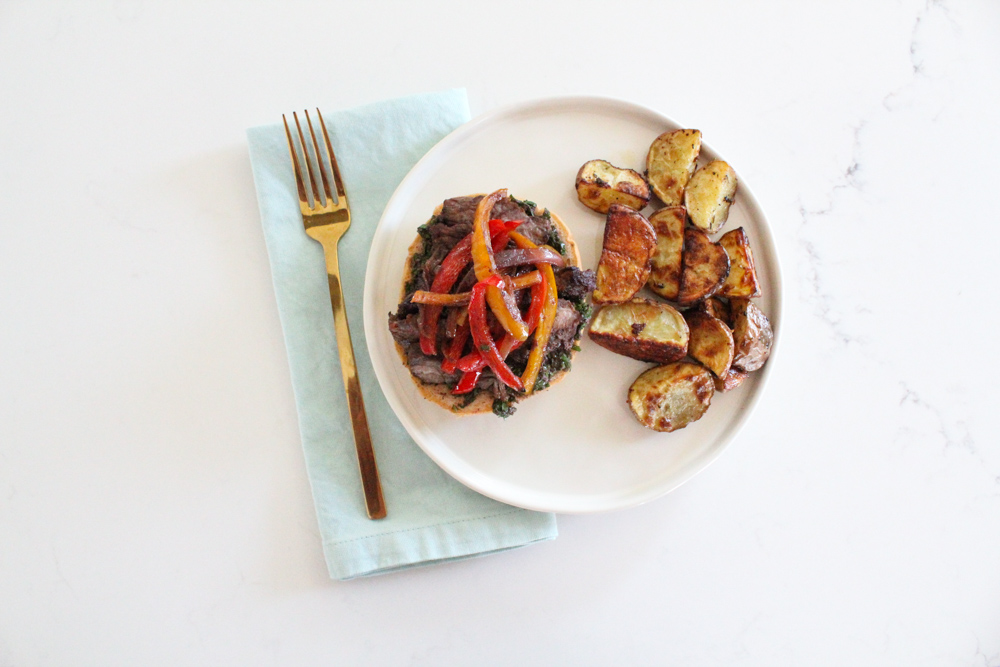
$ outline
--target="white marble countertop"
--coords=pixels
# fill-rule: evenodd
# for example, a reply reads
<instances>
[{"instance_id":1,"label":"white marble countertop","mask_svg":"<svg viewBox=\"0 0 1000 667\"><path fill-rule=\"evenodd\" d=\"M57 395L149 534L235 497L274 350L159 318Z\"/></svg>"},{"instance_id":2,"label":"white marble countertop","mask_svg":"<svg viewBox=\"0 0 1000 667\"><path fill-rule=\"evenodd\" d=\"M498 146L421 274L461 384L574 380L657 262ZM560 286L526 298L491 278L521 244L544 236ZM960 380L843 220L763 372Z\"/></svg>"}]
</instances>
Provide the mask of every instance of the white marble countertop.
<instances>
[{"instance_id":1,"label":"white marble countertop","mask_svg":"<svg viewBox=\"0 0 1000 667\"><path fill-rule=\"evenodd\" d=\"M270 3L4 3L0 11L0 313L0 665L653 665L1000 665L1000 487L995 296L988 276L1000 235L993 204L1000 151L1000 6L993 2L790 3L509 3L502 12L465 2ZM304 106L340 107L453 86L468 89L474 115L519 100L566 94L606 95L636 101L699 129L753 186L773 225L786 277L783 341L767 392L748 426L714 466L672 494L634 510L561 518L559 539L502 555L341 584L327 579L302 456L287 368L243 131Z\"/></svg>"}]
</instances>

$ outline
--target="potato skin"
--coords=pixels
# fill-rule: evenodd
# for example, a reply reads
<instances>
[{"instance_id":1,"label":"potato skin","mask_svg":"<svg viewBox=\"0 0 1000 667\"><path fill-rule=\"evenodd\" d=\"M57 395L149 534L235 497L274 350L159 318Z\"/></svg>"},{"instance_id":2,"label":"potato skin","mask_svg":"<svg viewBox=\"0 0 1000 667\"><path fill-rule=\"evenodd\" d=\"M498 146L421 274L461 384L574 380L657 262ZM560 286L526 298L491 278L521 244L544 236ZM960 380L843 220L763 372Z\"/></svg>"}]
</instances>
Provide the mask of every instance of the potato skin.
<instances>
[{"instance_id":1,"label":"potato skin","mask_svg":"<svg viewBox=\"0 0 1000 667\"><path fill-rule=\"evenodd\" d=\"M733 334L729 328L723 321L700 310L692 310L685 312L684 317L688 324L690 335L688 351L690 356L710 370L715 377L724 377L730 368L734 357L735 348Z\"/></svg>"},{"instance_id":2,"label":"potato skin","mask_svg":"<svg viewBox=\"0 0 1000 667\"><path fill-rule=\"evenodd\" d=\"M751 372L760 369L768 359L773 341L773 332L767 316L754 304L749 299L739 298L731 299L731 304L733 315L733 334L735 346L735 352L733 366L744 371Z\"/></svg>"},{"instance_id":3,"label":"potato skin","mask_svg":"<svg viewBox=\"0 0 1000 667\"><path fill-rule=\"evenodd\" d=\"M687 219L686 211L682 206L666 207L657 211L648 218L655 232L657 240L650 264L651 269L647 284L652 291L666 299L676 302L680 286L684 240L684 230Z\"/></svg>"},{"instance_id":4,"label":"potato skin","mask_svg":"<svg viewBox=\"0 0 1000 667\"><path fill-rule=\"evenodd\" d=\"M596 273L597 286L592 295L592 301L596 304L621 303L628 300L646 283L650 270L649 262L656 245L656 234L647 219L633 209L614 203L609 208L604 234L602 251Z\"/></svg>"},{"instance_id":5,"label":"potato skin","mask_svg":"<svg viewBox=\"0 0 1000 667\"><path fill-rule=\"evenodd\" d=\"M628 302L604 306L594 315L588 330L589 337L598 344L616 353L643 361L666 363L683 358L688 351L689 327L683 316L669 304L644 299L634 298Z\"/></svg>"},{"instance_id":6,"label":"potato skin","mask_svg":"<svg viewBox=\"0 0 1000 667\"><path fill-rule=\"evenodd\" d=\"M725 392L731 391L740 386L749 375L747 372L731 367L723 377L713 377L716 391Z\"/></svg>"},{"instance_id":7,"label":"potato skin","mask_svg":"<svg viewBox=\"0 0 1000 667\"><path fill-rule=\"evenodd\" d=\"M732 324L730 306L728 302L723 300L716 296L712 296L707 298L696 305L696 308L720 320L727 325L731 330Z\"/></svg>"},{"instance_id":8,"label":"potato skin","mask_svg":"<svg viewBox=\"0 0 1000 667\"><path fill-rule=\"evenodd\" d=\"M699 365L687 362L675 362L670 364L654 367L641 374L630 387L627 400L630 408L638 421L646 427L662 432L671 432L685 427L705 414L709 406L715 390L711 372Z\"/></svg>"},{"instance_id":9,"label":"potato skin","mask_svg":"<svg viewBox=\"0 0 1000 667\"><path fill-rule=\"evenodd\" d=\"M695 171L684 192L684 203L693 225L713 235L722 228L728 218L729 209L735 198L737 186L737 178L734 170L724 161L716 160Z\"/></svg>"},{"instance_id":10,"label":"potato skin","mask_svg":"<svg viewBox=\"0 0 1000 667\"><path fill-rule=\"evenodd\" d=\"M718 242L725 250L730 260L730 272L719 292L720 296L749 298L759 296L761 292L759 283L756 273L752 251L745 230L741 227L728 232L721 237Z\"/></svg>"},{"instance_id":11,"label":"potato skin","mask_svg":"<svg viewBox=\"0 0 1000 667\"><path fill-rule=\"evenodd\" d=\"M724 283L728 275L730 268L728 256L722 247L712 242L706 233L696 228L688 227L684 233L683 266L677 303L683 306L691 305L716 293Z\"/></svg>"},{"instance_id":12,"label":"potato skin","mask_svg":"<svg viewBox=\"0 0 1000 667\"><path fill-rule=\"evenodd\" d=\"M654 140L647 154L646 171L649 185L658 198L667 206L682 205L685 188L695 170L696 162L700 152L702 133L695 129L681 129L663 133Z\"/></svg>"},{"instance_id":13,"label":"potato skin","mask_svg":"<svg viewBox=\"0 0 1000 667\"><path fill-rule=\"evenodd\" d=\"M620 204L638 210L645 207L651 196L650 189L643 176L634 170L618 168L605 160L592 160L585 163L578 172L576 179L576 188L579 200L587 207L601 213L607 213L611 204Z\"/></svg>"}]
</instances>

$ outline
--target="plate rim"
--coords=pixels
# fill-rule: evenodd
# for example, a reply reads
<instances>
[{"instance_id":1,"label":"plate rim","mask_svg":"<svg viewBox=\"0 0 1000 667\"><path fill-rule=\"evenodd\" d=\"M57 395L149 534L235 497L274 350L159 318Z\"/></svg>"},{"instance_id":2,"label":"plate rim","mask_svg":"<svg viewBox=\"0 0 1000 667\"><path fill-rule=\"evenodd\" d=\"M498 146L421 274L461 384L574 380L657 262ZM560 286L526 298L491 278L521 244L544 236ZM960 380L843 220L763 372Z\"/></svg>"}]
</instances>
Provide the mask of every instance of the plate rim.
<instances>
[{"instance_id":1,"label":"plate rim","mask_svg":"<svg viewBox=\"0 0 1000 667\"><path fill-rule=\"evenodd\" d=\"M509 505L535 511L571 514L590 514L607 512L639 506L665 496L701 473L717 460L742 431L758 406L773 372L775 353L780 344L784 320L783 274L780 256L770 222L753 191L734 167L740 186L740 198L747 203L753 218L761 221L758 237L768 248L768 263L775 277L770 296L773 301L769 318L775 326L771 352L768 362L759 372L755 394L746 399L745 407L736 418L734 428L717 441L718 446L706 454L697 466L684 470L667 484L649 485L637 493L627 495L624 501L589 507L559 504L542 505L513 498L462 476L430 448L424 445L414 431L419 431L405 407L393 393L385 389L389 382L382 360L375 353L376 337L379 333L379 323L375 310L373 285L377 271L376 242L369 249L365 277L363 316L366 345L379 386L391 408L417 446L437 465L456 481L485 496ZM638 114L653 118L667 126L686 127L670 117L654 109L632 101L614 97L590 95L572 95L536 98L501 106L481 114L456 128L440 140L414 164L394 190L383 210L372 239L384 237L387 218L398 208L410 182L442 153L459 144L485 127L528 112L554 111L561 107L603 108L628 114ZM703 141L702 147L722 158L711 144Z\"/></svg>"}]
</instances>

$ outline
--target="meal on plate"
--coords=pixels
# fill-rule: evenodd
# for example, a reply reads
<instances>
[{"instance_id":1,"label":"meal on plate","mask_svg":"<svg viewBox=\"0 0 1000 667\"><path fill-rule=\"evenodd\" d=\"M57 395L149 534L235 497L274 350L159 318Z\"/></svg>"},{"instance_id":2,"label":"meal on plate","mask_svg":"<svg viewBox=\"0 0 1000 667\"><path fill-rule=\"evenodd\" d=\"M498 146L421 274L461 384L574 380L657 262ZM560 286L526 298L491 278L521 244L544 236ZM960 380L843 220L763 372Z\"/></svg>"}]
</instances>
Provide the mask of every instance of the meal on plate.
<instances>
[{"instance_id":1,"label":"meal on plate","mask_svg":"<svg viewBox=\"0 0 1000 667\"><path fill-rule=\"evenodd\" d=\"M576 183L578 197L584 205L607 216L593 302L602 306L593 317L587 334L594 342L614 352L657 365L646 370L632 383L626 400L638 422L649 428L670 433L704 416L716 391L732 391L768 360L774 336L767 316L750 300L762 294L749 239L743 227L731 230L714 242L711 237L724 227L738 187L735 171L720 159L697 166L701 148L701 131L682 129L663 133L654 140L647 153L645 178L634 170L616 167L604 160L589 160L578 172ZM647 218L640 212L650 202L650 191L664 204ZM666 301L636 297L643 287Z\"/></svg>"},{"instance_id":2,"label":"meal on plate","mask_svg":"<svg viewBox=\"0 0 1000 667\"><path fill-rule=\"evenodd\" d=\"M445 200L419 229L405 264L401 300L396 312L389 315L389 328L401 358L423 397L460 415L492 411L505 418L515 411L515 403L557 382L568 370L590 312L588 297L596 285L593 271L580 269L580 256L569 230L557 216L529 201L519 201L502 189L488 195L462 196Z\"/></svg>"}]
</instances>

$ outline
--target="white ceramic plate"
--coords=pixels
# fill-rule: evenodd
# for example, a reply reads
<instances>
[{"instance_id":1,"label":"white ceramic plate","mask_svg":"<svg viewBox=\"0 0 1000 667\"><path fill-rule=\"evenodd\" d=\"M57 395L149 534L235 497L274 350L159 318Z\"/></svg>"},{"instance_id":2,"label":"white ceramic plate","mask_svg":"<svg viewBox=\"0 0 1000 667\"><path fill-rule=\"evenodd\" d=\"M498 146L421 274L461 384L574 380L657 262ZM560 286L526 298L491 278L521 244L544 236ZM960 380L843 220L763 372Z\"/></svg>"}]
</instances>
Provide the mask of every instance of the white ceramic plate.
<instances>
[{"instance_id":1,"label":"white ceramic plate","mask_svg":"<svg viewBox=\"0 0 1000 667\"><path fill-rule=\"evenodd\" d=\"M576 172L587 159L604 158L617 166L643 170L646 151L656 135L681 126L657 112L626 102L605 98L573 97L528 102L486 114L455 130L430 151L403 180L384 211L371 248L365 286L365 330L375 372L392 408L418 445L447 472L472 489L503 502L529 509L569 513L599 512L638 505L671 491L713 462L736 434L761 396L771 363L733 392L717 394L703 419L675 433L658 433L640 426L625 404L629 384L650 365L608 352L584 337L570 373L561 382L518 405L516 414L504 421L491 414L459 417L422 398L396 353L385 315L397 309L405 257L418 229L445 198L505 188L513 195L553 209L573 231L585 268L597 266L605 218L577 202L574 185ZM757 302L769 316L777 338L781 316L781 285L777 256L765 216L742 179L725 230L745 227L753 248L764 295ZM720 157L706 142L702 148L700 164Z\"/></svg>"}]
</instances>

